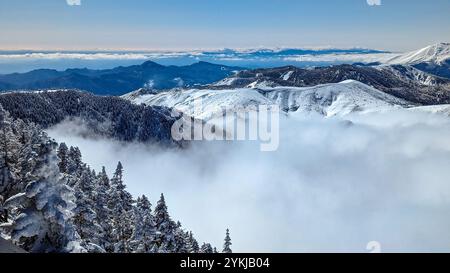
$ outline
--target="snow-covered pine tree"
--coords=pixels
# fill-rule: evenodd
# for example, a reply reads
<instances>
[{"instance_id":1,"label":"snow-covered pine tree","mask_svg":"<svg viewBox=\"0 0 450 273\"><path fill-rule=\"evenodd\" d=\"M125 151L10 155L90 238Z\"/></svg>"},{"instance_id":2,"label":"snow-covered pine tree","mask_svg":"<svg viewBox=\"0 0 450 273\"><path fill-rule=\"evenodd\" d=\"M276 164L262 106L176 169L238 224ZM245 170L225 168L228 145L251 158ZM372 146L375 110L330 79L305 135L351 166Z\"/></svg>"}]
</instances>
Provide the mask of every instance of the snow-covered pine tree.
<instances>
[{"instance_id":1,"label":"snow-covered pine tree","mask_svg":"<svg viewBox=\"0 0 450 273\"><path fill-rule=\"evenodd\" d=\"M200 249L200 253L203 253L210 254L214 253L214 249L212 248L211 244L207 243L203 243Z\"/></svg>"},{"instance_id":2,"label":"snow-covered pine tree","mask_svg":"<svg viewBox=\"0 0 450 273\"><path fill-rule=\"evenodd\" d=\"M14 218L10 227L9 227L11 238L17 245L30 252L80 252L85 250L79 245L79 237L71 220L72 214L72 210L75 206L74 201L75 197L72 189L66 185L65 181L61 181L61 178L55 152L55 143L49 140L39 146L36 166L42 166L30 174L28 178L29 182L23 192L17 194L8 199L5 205L13 211Z\"/></svg>"},{"instance_id":3,"label":"snow-covered pine tree","mask_svg":"<svg viewBox=\"0 0 450 273\"><path fill-rule=\"evenodd\" d=\"M95 179L95 187L93 199L94 203L94 206L98 221L102 229L102 233L98 235L99 241L99 245L108 252L112 252L113 250L112 242L114 241L113 236L113 229L111 219L111 211L108 206L109 196L110 191L111 193L110 182L106 172L105 167L102 167L102 171L99 173Z\"/></svg>"},{"instance_id":4,"label":"snow-covered pine tree","mask_svg":"<svg viewBox=\"0 0 450 273\"><path fill-rule=\"evenodd\" d=\"M156 230L151 208L151 204L147 197L144 194L142 197L138 197L137 202L135 209L134 229L133 236L133 240L135 247L135 251L139 253L149 253L156 252L157 250L155 243Z\"/></svg>"},{"instance_id":5,"label":"snow-covered pine tree","mask_svg":"<svg viewBox=\"0 0 450 273\"><path fill-rule=\"evenodd\" d=\"M133 200L131 194L126 191L123 181L123 168L121 162L119 162L115 172L111 180L110 198L108 203L111 211L111 217L113 229L112 233L113 239L114 252L125 253L133 252L130 243L130 242L133 231L132 227L133 219Z\"/></svg>"},{"instance_id":6,"label":"snow-covered pine tree","mask_svg":"<svg viewBox=\"0 0 450 273\"><path fill-rule=\"evenodd\" d=\"M5 201L3 196L1 194L0 196L0 224L8 221L8 213L7 209L4 208L4 203L3 205L4 201Z\"/></svg>"},{"instance_id":7,"label":"snow-covered pine tree","mask_svg":"<svg viewBox=\"0 0 450 273\"><path fill-rule=\"evenodd\" d=\"M81 175L82 167L83 163L82 162L82 156L80 151L78 147L70 147L68 154L67 161L67 173L77 176Z\"/></svg>"},{"instance_id":8,"label":"snow-covered pine tree","mask_svg":"<svg viewBox=\"0 0 450 273\"><path fill-rule=\"evenodd\" d=\"M61 173L67 173L68 167L68 153L69 151L67 145L63 142L64 143L60 143L57 153L57 155L59 159L59 161L58 165Z\"/></svg>"},{"instance_id":9,"label":"snow-covered pine tree","mask_svg":"<svg viewBox=\"0 0 450 273\"><path fill-rule=\"evenodd\" d=\"M199 246L197 241L194 237L192 232L190 231L186 233L186 242L188 253L199 253Z\"/></svg>"},{"instance_id":10,"label":"snow-covered pine tree","mask_svg":"<svg viewBox=\"0 0 450 273\"><path fill-rule=\"evenodd\" d=\"M182 225L179 221L176 224L176 228L174 232L174 241L175 247L174 252L177 253L188 253L187 238L188 238L187 233L183 230Z\"/></svg>"},{"instance_id":11,"label":"snow-covered pine tree","mask_svg":"<svg viewBox=\"0 0 450 273\"><path fill-rule=\"evenodd\" d=\"M231 246L232 245L230 236L229 231L229 229L227 229L226 232L226 236L224 240L225 241L224 243L224 247L222 252L225 253L232 253Z\"/></svg>"},{"instance_id":12,"label":"snow-covered pine tree","mask_svg":"<svg viewBox=\"0 0 450 273\"><path fill-rule=\"evenodd\" d=\"M16 178L16 171L17 157L19 149L19 140L17 134L15 134L14 129L15 125L13 120L8 113L4 111L0 104L0 194L10 191L10 188L14 186Z\"/></svg>"},{"instance_id":13,"label":"snow-covered pine tree","mask_svg":"<svg viewBox=\"0 0 450 273\"><path fill-rule=\"evenodd\" d=\"M89 168L86 168L81 175L74 187L76 202L76 206L73 212L74 212L73 221L77 231L81 238L83 243L83 246L91 252L102 252L100 245L101 243L101 238L99 238L103 232L102 228L99 223L100 219L98 218L95 210L94 195L94 180L95 178Z\"/></svg>"},{"instance_id":14,"label":"snow-covered pine tree","mask_svg":"<svg viewBox=\"0 0 450 273\"><path fill-rule=\"evenodd\" d=\"M157 203L157 206L155 207L154 216L155 225L157 233L155 241L158 247L158 252L166 253L175 252L176 247L175 236L175 232L177 227L175 222L171 218L169 215L167 206L165 200L164 196L162 193L160 199Z\"/></svg>"}]
</instances>

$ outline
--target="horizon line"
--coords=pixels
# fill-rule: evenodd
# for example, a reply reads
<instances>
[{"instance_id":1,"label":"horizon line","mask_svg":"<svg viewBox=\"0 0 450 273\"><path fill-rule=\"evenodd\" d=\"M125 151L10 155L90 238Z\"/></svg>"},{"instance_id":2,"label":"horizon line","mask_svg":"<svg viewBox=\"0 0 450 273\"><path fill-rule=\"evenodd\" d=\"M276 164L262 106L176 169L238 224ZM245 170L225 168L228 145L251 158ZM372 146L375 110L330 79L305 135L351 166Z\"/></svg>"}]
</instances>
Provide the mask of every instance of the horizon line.
<instances>
[{"instance_id":1,"label":"horizon line","mask_svg":"<svg viewBox=\"0 0 450 273\"><path fill-rule=\"evenodd\" d=\"M367 50L378 51L381 53L395 53L396 51L386 49L382 49L359 46L347 46L343 47L327 45L320 45L318 46L265 46L243 47L208 47L200 48L202 47L190 48L115 48L37 48L9 48L11 47L0 48L0 52L76 52L106 52L104 53L113 52L180 52L178 53L197 52L199 53L207 51L217 52L229 50L233 50L242 53L260 50L270 50L277 51L293 49L300 50L342 50Z\"/></svg>"}]
</instances>

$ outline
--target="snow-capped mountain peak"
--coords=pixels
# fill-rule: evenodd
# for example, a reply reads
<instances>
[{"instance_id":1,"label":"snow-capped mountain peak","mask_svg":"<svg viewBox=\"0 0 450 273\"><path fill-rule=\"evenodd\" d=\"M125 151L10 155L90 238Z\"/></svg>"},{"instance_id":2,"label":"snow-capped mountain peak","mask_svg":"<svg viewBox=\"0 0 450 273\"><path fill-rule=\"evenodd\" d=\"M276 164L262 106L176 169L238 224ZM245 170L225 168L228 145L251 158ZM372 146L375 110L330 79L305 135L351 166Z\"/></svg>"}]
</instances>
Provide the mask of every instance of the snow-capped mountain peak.
<instances>
[{"instance_id":1,"label":"snow-capped mountain peak","mask_svg":"<svg viewBox=\"0 0 450 273\"><path fill-rule=\"evenodd\" d=\"M440 43L429 46L416 51L414 51L397 56L393 58L388 61L389 64L407 64L430 63L441 64L450 59L450 43Z\"/></svg>"}]
</instances>

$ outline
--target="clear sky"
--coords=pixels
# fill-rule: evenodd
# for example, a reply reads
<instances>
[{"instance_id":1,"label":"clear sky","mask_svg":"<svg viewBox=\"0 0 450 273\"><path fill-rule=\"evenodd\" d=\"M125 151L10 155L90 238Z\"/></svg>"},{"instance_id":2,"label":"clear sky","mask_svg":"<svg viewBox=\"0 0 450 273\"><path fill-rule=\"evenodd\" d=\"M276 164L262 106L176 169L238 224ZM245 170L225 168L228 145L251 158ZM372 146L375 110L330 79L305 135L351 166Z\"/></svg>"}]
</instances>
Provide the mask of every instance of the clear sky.
<instances>
[{"instance_id":1,"label":"clear sky","mask_svg":"<svg viewBox=\"0 0 450 273\"><path fill-rule=\"evenodd\" d=\"M93 49L184 49L270 47L305 47L309 46L362 47L402 51L415 49L438 42L450 42L450 0L0 0L0 49L66 49L70 50Z\"/></svg>"}]
</instances>

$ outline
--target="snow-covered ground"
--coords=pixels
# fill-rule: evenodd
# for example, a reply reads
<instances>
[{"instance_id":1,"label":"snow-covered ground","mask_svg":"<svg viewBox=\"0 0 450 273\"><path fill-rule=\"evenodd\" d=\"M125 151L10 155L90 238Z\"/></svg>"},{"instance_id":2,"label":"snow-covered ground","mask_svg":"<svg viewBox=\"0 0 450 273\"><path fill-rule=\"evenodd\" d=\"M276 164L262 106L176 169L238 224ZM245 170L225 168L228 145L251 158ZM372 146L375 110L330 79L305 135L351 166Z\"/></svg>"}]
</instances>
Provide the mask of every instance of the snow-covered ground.
<instances>
[{"instance_id":1,"label":"snow-covered ground","mask_svg":"<svg viewBox=\"0 0 450 273\"><path fill-rule=\"evenodd\" d=\"M272 105L272 101L260 94L257 90L251 89L221 90L205 90L193 89L183 90L175 89L170 91L165 92L154 95L142 95L132 100L134 103L139 104L144 103L147 105L171 107L200 119L206 120L225 109L229 110L236 109L239 107L243 107L263 105ZM196 106L201 101L201 109L200 107L196 113Z\"/></svg>"},{"instance_id":2,"label":"snow-covered ground","mask_svg":"<svg viewBox=\"0 0 450 273\"><path fill-rule=\"evenodd\" d=\"M409 105L406 101L396 98L357 81L350 80L335 84L326 84L313 87L296 88L292 87L279 87L267 89L263 89L270 100L288 112L297 112L306 113L313 112L321 114L327 117L336 116L342 116L357 112L368 112L381 110L394 107L400 107Z\"/></svg>"},{"instance_id":3,"label":"snow-covered ground","mask_svg":"<svg viewBox=\"0 0 450 273\"><path fill-rule=\"evenodd\" d=\"M178 89L156 94L133 96L128 95L124 96L137 104L141 104L171 107L200 119L207 119L213 115L219 113L224 109L232 110L241 107L264 105L278 105L284 112L309 113L317 113L327 117L342 116L357 112L367 112L384 110L389 108L408 107L409 103L380 91L357 81L350 80L339 83L319 85L312 87L269 87L262 84L255 87L221 90L212 90L194 89L182 90ZM194 113L195 104L201 102L202 106L198 112Z\"/></svg>"}]
</instances>

